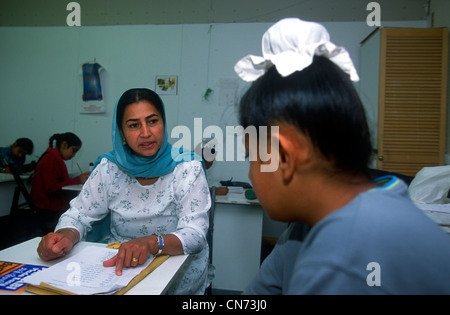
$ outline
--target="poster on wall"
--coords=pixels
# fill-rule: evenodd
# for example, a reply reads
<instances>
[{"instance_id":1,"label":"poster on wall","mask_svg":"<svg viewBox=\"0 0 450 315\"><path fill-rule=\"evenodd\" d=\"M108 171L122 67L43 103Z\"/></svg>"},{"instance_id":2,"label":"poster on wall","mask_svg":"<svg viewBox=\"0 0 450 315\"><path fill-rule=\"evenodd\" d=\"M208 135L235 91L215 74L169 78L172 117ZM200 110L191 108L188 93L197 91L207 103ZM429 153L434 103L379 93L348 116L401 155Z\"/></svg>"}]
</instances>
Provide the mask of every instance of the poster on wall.
<instances>
[{"instance_id":1,"label":"poster on wall","mask_svg":"<svg viewBox=\"0 0 450 315\"><path fill-rule=\"evenodd\" d=\"M105 113L105 107L103 98L101 82L100 77L100 72L105 69L98 63L94 61L95 62L90 63L90 62L82 64L82 72L83 88L82 101L80 109L81 113L89 114L98 113Z\"/></svg>"},{"instance_id":2,"label":"poster on wall","mask_svg":"<svg viewBox=\"0 0 450 315\"><path fill-rule=\"evenodd\" d=\"M177 95L178 81L178 77L173 75L160 75L155 77L155 92L161 95Z\"/></svg>"}]
</instances>

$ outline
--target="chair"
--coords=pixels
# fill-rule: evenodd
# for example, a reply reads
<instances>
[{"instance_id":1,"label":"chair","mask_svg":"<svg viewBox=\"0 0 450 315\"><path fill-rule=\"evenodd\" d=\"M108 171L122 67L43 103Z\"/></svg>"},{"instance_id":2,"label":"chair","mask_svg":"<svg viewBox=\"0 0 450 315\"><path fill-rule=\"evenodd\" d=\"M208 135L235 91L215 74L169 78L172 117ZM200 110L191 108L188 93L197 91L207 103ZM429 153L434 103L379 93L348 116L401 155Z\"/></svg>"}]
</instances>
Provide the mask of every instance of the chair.
<instances>
[{"instance_id":1,"label":"chair","mask_svg":"<svg viewBox=\"0 0 450 315\"><path fill-rule=\"evenodd\" d=\"M36 207L35 207L27 188L20 175L20 170L25 169L22 167L17 167L9 164L10 171L13 176L16 183L11 208L10 215L3 217L5 226L2 229L2 233L1 237L3 242L9 247L38 236L42 236L43 234L41 223L37 215ZM26 171L34 171L36 163L32 165L26 165L30 167ZM20 197L21 193L25 201L20 203Z\"/></svg>"},{"instance_id":2,"label":"chair","mask_svg":"<svg viewBox=\"0 0 450 315\"><path fill-rule=\"evenodd\" d=\"M372 180L374 180L379 177L390 175L396 176L397 177L402 180L409 186L412 181L414 178L414 177L398 173L381 170L375 169L369 169L369 174Z\"/></svg>"},{"instance_id":3,"label":"chair","mask_svg":"<svg viewBox=\"0 0 450 315\"><path fill-rule=\"evenodd\" d=\"M216 190L216 186L212 186L210 191L211 199L211 206L209 212L209 227L207 235L207 241L209 248L209 264L212 265L213 249L213 240L214 226L215 204ZM210 295L212 294L212 284L210 284L206 289L205 294Z\"/></svg>"},{"instance_id":4,"label":"chair","mask_svg":"<svg viewBox=\"0 0 450 315\"><path fill-rule=\"evenodd\" d=\"M9 164L9 168L14 178L16 185L14 192L13 199L11 207L11 215L15 215L21 210L27 210L31 213L35 213L36 209L26 186L20 176L19 167ZM35 166L36 168L36 163L28 164L26 170L34 172ZM19 204L20 194L22 194L25 200L25 201ZM21 169L25 169L23 166Z\"/></svg>"}]
</instances>

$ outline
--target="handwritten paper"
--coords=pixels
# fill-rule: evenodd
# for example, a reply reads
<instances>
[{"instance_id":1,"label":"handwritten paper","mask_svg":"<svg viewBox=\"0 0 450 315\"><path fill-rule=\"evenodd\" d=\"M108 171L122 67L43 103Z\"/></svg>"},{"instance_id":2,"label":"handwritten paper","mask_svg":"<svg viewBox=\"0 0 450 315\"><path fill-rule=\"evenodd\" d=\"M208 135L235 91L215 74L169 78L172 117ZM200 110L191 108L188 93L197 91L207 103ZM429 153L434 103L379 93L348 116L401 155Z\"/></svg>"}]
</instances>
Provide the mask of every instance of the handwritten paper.
<instances>
[{"instance_id":1,"label":"handwritten paper","mask_svg":"<svg viewBox=\"0 0 450 315\"><path fill-rule=\"evenodd\" d=\"M124 268L121 276L116 276L115 271L115 267L104 267L102 263L117 254L118 250L94 246L88 246L79 253L47 269L38 272L24 279L26 283L38 286L42 283L71 293L88 295L95 294L113 294L128 285L130 281L148 266L154 260L152 255L145 263L134 268Z\"/></svg>"}]
</instances>

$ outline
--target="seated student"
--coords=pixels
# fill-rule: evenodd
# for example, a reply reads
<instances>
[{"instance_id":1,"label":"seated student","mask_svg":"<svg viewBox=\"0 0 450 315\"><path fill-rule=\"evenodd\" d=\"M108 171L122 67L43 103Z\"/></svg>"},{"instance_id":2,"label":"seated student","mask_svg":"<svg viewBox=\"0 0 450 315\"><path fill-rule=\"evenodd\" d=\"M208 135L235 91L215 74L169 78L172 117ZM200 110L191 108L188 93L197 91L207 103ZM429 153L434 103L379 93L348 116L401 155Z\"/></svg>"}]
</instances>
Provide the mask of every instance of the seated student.
<instances>
[{"instance_id":1,"label":"seated student","mask_svg":"<svg viewBox=\"0 0 450 315\"><path fill-rule=\"evenodd\" d=\"M19 166L25 164L25 155L32 155L34 147L33 143L30 139L26 138L19 138L11 146L0 148L0 169L4 172L10 173L8 165L15 165Z\"/></svg>"},{"instance_id":2,"label":"seated student","mask_svg":"<svg viewBox=\"0 0 450 315\"><path fill-rule=\"evenodd\" d=\"M245 290L244 294L450 294L450 237L410 201L405 183L391 175L371 182L367 165L371 152L369 132L363 107L350 78L357 80L357 75L350 58L345 50L332 44L325 28L318 24L294 19L286 19L277 23L266 32L263 38L264 57L246 57L236 64L235 71L245 80L254 81L240 102L239 116L242 126L278 126L279 132L268 136L269 144L278 149L277 169L272 172L262 172L261 167L270 162L262 162L260 156L250 162L249 176L260 203L272 219L291 223L261 267L258 274ZM305 236L305 226L312 227Z\"/></svg>"},{"instance_id":3,"label":"seated student","mask_svg":"<svg viewBox=\"0 0 450 315\"><path fill-rule=\"evenodd\" d=\"M211 203L208 187L202 163L190 152L182 152L177 148L172 148L168 141L165 112L163 102L156 93L148 89L132 89L125 92L120 98L116 106L112 127L113 151L100 156L97 160L91 175L77 198L72 201L70 208L61 218L55 232L44 236L38 248L38 254L44 260L56 259L72 249L72 246L85 236L95 222L101 220L110 214L110 234L109 241L118 241L122 243L117 256L103 263L105 267L115 267L116 274L121 276L123 267L134 267L145 262L150 254L160 253L170 255L191 254L191 259L181 278L170 293L179 294L203 294L210 282L208 255L209 251L206 236L209 224L208 213Z\"/></svg>"},{"instance_id":4,"label":"seated student","mask_svg":"<svg viewBox=\"0 0 450 315\"><path fill-rule=\"evenodd\" d=\"M81 148L82 143L78 136L70 132L60 134L54 134L49 140L49 146L37 163L34 175L30 194L35 207L37 208L39 216L43 223L45 232L53 231L61 214L69 208L69 203L73 196L71 192L63 191L61 187L84 183L89 175L89 171L73 178L70 178L65 161L72 159Z\"/></svg>"}]
</instances>

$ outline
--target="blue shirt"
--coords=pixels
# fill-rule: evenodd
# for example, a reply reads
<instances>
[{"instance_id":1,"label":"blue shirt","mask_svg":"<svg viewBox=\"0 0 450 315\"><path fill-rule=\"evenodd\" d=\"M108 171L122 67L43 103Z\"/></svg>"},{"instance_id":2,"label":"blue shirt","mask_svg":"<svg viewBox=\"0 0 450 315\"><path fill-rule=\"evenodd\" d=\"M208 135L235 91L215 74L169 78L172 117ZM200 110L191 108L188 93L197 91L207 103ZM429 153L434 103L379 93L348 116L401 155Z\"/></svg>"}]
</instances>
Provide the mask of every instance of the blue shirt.
<instances>
[{"instance_id":1,"label":"blue shirt","mask_svg":"<svg viewBox=\"0 0 450 315\"><path fill-rule=\"evenodd\" d=\"M16 158L12 156L12 146L8 146L10 147L4 147L0 148L0 168L6 168L7 164L6 166L5 160L6 160L8 164L19 165L23 165L25 162L25 156L19 157L21 158Z\"/></svg>"},{"instance_id":2,"label":"blue shirt","mask_svg":"<svg viewBox=\"0 0 450 315\"><path fill-rule=\"evenodd\" d=\"M300 223L291 224L280 239L272 252L263 263L258 274L245 291L246 294L450 294L450 236L413 204L408 197L406 184L394 177L388 177L388 182L383 186L362 193L344 207L332 213L315 225L304 237L305 226Z\"/></svg>"}]
</instances>

